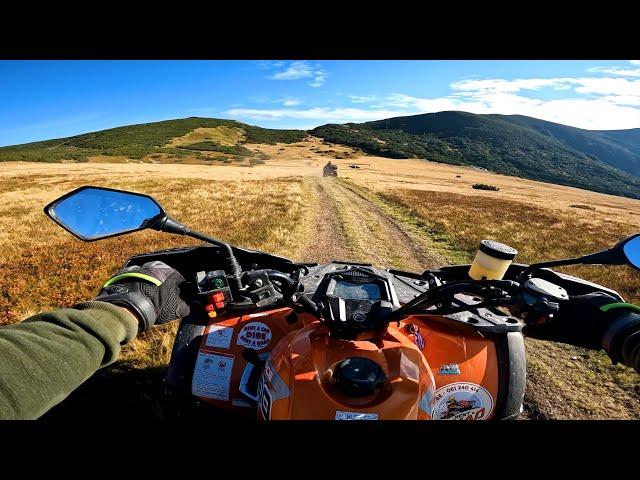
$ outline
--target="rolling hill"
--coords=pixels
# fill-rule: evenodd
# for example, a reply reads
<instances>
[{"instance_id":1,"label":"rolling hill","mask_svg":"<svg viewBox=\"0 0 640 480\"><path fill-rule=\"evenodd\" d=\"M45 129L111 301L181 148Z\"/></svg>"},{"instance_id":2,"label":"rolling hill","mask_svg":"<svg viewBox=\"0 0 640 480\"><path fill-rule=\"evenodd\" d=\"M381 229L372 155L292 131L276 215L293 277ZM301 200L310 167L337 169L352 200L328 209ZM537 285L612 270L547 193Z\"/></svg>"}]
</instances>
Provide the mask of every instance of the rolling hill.
<instances>
[{"instance_id":1,"label":"rolling hill","mask_svg":"<svg viewBox=\"0 0 640 480\"><path fill-rule=\"evenodd\" d=\"M522 116L478 115L464 112L451 111L400 117L358 124L352 123L341 125L331 124L318 127L310 132L328 141L359 148L369 154L395 158L424 158L445 163L476 166L496 172L618 195L640 198L640 129L617 131L588 131Z\"/></svg>"},{"instance_id":2,"label":"rolling hill","mask_svg":"<svg viewBox=\"0 0 640 480\"><path fill-rule=\"evenodd\" d=\"M608 165L636 176L640 176L640 128L636 129L612 131L591 131L567 126L520 115L507 116L497 115L491 117L533 129L551 139L555 139L567 146L578 151L594 157Z\"/></svg>"},{"instance_id":3,"label":"rolling hill","mask_svg":"<svg viewBox=\"0 0 640 480\"><path fill-rule=\"evenodd\" d=\"M0 148L0 161L32 161L55 162L64 160L85 161L94 156L101 156L123 157L140 160L148 156L183 158L198 152L215 152L230 156L245 156L251 154L241 143L292 143L303 139L309 134L301 130L278 130L261 128L230 120L195 117L189 118L163 121L120 127L69 137Z\"/></svg>"},{"instance_id":4,"label":"rolling hill","mask_svg":"<svg viewBox=\"0 0 640 480\"><path fill-rule=\"evenodd\" d=\"M519 115L479 115L463 112L449 111L438 113L399 117L365 123L327 124L309 131L266 129L231 120L195 117L121 127L69 137L0 148L0 161L82 162L101 157L103 161L129 160L178 163L195 159L200 163L242 161L261 164L269 157L245 145L252 144L294 143L302 140L310 134L331 143L357 148L367 154L393 158L420 158L456 165L470 165L499 173L640 199L640 129L609 131L589 131Z\"/></svg>"}]
</instances>

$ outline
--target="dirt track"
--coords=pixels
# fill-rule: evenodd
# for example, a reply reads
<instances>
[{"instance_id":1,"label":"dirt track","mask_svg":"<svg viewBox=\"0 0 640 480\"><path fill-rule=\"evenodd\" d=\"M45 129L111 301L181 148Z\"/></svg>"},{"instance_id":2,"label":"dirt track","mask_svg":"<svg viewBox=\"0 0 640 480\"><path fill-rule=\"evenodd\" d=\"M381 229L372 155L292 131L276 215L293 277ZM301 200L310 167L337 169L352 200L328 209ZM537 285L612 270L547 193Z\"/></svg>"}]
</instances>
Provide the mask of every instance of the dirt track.
<instances>
[{"instance_id":1,"label":"dirt track","mask_svg":"<svg viewBox=\"0 0 640 480\"><path fill-rule=\"evenodd\" d=\"M306 260L318 262L326 262L334 259L372 263L378 267L387 268L391 267L419 272L424 271L432 262L433 258L423 253L406 233L372 202L345 187L336 178L324 177L309 177L317 194L315 218L316 234L311 238L311 242L303 248L298 256L300 260Z\"/></svg>"}]
</instances>

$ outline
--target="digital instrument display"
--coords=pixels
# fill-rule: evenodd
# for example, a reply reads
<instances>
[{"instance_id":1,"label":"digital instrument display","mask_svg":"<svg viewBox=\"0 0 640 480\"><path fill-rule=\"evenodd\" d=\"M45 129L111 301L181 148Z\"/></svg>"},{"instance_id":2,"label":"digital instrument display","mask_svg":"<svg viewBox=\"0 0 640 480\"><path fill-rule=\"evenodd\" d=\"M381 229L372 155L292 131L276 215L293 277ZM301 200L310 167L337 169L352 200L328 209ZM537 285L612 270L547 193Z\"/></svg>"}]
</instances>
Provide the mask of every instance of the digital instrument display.
<instances>
[{"instance_id":1,"label":"digital instrument display","mask_svg":"<svg viewBox=\"0 0 640 480\"><path fill-rule=\"evenodd\" d=\"M382 300L380 286L374 283L365 283L359 284L341 280L335 280L335 285L333 291L333 295L345 299L369 300L373 301Z\"/></svg>"}]
</instances>

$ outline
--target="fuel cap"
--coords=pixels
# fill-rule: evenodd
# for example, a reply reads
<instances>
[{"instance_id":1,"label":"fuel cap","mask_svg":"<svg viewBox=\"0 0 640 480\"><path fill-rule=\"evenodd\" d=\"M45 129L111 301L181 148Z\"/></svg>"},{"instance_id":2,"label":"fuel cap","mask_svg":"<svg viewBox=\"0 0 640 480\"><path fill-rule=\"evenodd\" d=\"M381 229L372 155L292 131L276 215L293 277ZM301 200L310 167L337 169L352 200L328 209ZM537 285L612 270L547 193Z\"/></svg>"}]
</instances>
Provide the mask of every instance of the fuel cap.
<instances>
[{"instance_id":1,"label":"fuel cap","mask_svg":"<svg viewBox=\"0 0 640 480\"><path fill-rule=\"evenodd\" d=\"M352 357L341 361L335 367L332 379L337 387L349 396L360 397L373 394L376 390L382 388L387 379L386 375L380 365L370 359L362 357Z\"/></svg>"}]
</instances>

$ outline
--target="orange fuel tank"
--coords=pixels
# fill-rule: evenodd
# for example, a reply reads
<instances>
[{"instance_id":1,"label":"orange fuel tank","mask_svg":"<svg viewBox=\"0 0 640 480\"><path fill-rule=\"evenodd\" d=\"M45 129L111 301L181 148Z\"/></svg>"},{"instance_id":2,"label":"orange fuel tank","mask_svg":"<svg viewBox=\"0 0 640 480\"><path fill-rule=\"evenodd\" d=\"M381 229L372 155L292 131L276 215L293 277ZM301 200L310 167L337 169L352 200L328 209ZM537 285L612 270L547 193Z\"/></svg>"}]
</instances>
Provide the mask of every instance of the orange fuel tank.
<instances>
[{"instance_id":1,"label":"orange fuel tank","mask_svg":"<svg viewBox=\"0 0 640 480\"><path fill-rule=\"evenodd\" d=\"M346 340L331 338L327 329L317 321L285 336L273 349L260 381L258 396L258 417L265 419L463 419L479 420L492 418L498 387L498 369L495 347L492 341L483 337L471 328L452 326L425 315L417 315L390 326L377 342ZM352 357L367 358L381 367L386 379L384 386L368 396L356 397L346 394L334 381L333 374L339 362ZM417 342L416 334L422 337L422 342Z\"/></svg>"}]
</instances>

